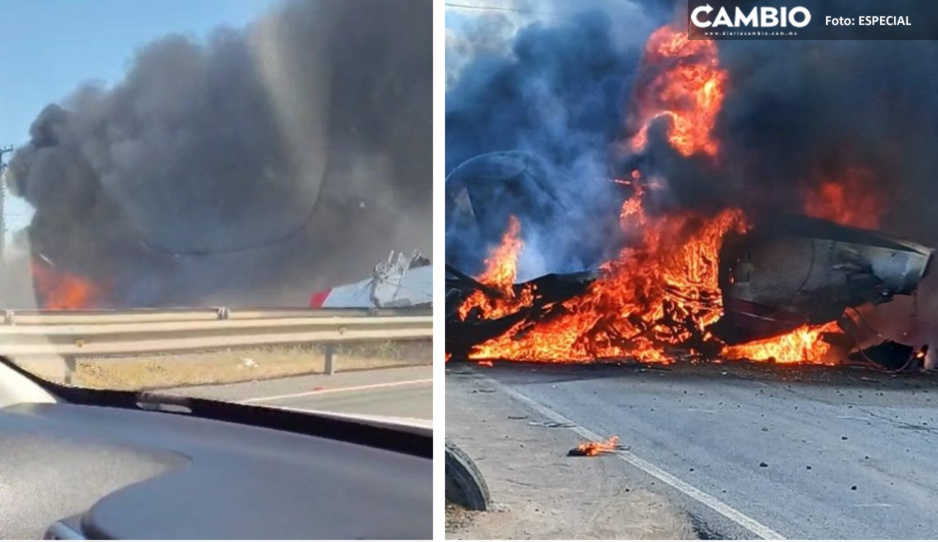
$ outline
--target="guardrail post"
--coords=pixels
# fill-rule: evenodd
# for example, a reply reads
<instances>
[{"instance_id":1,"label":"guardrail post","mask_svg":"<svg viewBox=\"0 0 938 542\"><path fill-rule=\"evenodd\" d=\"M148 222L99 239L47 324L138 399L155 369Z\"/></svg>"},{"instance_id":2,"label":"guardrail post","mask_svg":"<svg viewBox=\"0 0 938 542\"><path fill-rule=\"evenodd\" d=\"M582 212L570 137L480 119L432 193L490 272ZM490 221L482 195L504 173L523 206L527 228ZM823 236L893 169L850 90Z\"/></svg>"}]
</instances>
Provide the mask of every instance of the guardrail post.
<instances>
[{"instance_id":1,"label":"guardrail post","mask_svg":"<svg viewBox=\"0 0 938 542\"><path fill-rule=\"evenodd\" d=\"M12 310L6 310L4 313L4 323L7 325L14 325L15 323L15 312Z\"/></svg>"},{"instance_id":2,"label":"guardrail post","mask_svg":"<svg viewBox=\"0 0 938 542\"><path fill-rule=\"evenodd\" d=\"M217 319L220 320L225 320L229 319L229 309L226 307L219 307L221 308L217 308Z\"/></svg>"},{"instance_id":3,"label":"guardrail post","mask_svg":"<svg viewBox=\"0 0 938 542\"><path fill-rule=\"evenodd\" d=\"M73 379L76 369L76 356L65 356L65 365L66 369L64 382L69 385L73 383Z\"/></svg>"},{"instance_id":4,"label":"guardrail post","mask_svg":"<svg viewBox=\"0 0 938 542\"><path fill-rule=\"evenodd\" d=\"M325 361L324 374L329 375L333 375L335 371L334 362L335 364L335 346L331 344L327 344L324 351L325 357Z\"/></svg>"}]
</instances>

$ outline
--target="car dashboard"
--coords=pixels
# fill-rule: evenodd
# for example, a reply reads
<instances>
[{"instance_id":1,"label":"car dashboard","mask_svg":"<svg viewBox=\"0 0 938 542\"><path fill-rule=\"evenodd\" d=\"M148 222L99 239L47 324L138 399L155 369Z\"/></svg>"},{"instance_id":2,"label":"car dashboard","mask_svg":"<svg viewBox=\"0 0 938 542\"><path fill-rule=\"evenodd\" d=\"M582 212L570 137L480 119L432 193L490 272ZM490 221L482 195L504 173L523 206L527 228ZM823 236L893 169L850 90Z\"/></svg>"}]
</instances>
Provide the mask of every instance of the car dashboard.
<instances>
[{"instance_id":1,"label":"car dashboard","mask_svg":"<svg viewBox=\"0 0 938 542\"><path fill-rule=\"evenodd\" d=\"M40 539L432 539L432 432L414 433L326 416L199 400L179 401L142 400L140 395L119 392L77 391L76 402L22 403L0 408L0 538Z\"/></svg>"}]
</instances>

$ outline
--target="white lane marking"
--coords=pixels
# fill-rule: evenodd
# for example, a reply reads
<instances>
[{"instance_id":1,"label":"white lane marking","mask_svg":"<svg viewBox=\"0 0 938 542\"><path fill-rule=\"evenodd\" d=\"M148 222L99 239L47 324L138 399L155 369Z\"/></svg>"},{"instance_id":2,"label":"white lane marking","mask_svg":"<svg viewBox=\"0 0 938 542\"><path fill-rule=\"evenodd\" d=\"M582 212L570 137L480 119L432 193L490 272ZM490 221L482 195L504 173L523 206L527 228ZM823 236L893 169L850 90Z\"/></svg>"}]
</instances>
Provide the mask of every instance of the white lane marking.
<instances>
[{"instance_id":1,"label":"white lane marking","mask_svg":"<svg viewBox=\"0 0 938 542\"><path fill-rule=\"evenodd\" d=\"M763 539L770 540L786 540L781 534L764 525L711 495L689 484L647 461L628 451L618 451L617 456L626 462L665 483L693 499L708 507ZM595 441L603 441L604 437L585 428L546 406L507 386L487 376L476 373L478 377L482 378L494 387L525 404L554 421L563 424L570 424L567 428L587 439Z\"/></svg>"},{"instance_id":2,"label":"white lane marking","mask_svg":"<svg viewBox=\"0 0 938 542\"><path fill-rule=\"evenodd\" d=\"M401 381L373 384L316 390L280 395L254 398L244 399L240 402L262 402L325 394L329 393L346 392L350 392L389 387L409 385L413 385L432 384L433 379L421 379L417 380Z\"/></svg>"}]
</instances>

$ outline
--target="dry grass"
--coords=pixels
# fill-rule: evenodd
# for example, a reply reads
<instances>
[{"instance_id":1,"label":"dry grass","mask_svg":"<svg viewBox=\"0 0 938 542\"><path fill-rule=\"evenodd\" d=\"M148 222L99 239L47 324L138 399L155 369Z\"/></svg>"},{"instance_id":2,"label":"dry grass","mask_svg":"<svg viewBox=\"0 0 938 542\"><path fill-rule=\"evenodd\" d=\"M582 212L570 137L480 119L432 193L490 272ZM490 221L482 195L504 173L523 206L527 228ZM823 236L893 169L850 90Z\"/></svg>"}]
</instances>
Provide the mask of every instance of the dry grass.
<instances>
[{"instance_id":1,"label":"dry grass","mask_svg":"<svg viewBox=\"0 0 938 542\"><path fill-rule=\"evenodd\" d=\"M321 347L305 346L301 347L270 347L130 357L79 358L73 381L75 385L93 388L125 390L139 390L193 385L220 384L319 373L324 372L324 352ZM340 372L369 369L432 364L431 345L429 341L391 342L354 345L336 345L335 368ZM23 361L23 366L45 378L59 382L64 380L64 361L58 360Z\"/></svg>"}]
</instances>

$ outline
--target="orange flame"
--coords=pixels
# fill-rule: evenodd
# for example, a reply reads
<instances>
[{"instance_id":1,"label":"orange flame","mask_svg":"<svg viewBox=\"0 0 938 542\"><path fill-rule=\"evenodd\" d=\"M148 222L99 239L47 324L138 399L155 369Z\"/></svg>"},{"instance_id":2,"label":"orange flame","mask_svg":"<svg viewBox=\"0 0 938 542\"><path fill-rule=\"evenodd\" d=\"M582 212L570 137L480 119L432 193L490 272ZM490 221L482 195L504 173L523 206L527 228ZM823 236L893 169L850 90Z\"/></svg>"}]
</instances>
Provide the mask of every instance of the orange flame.
<instances>
[{"instance_id":1,"label":"orange flame","mask_svg":"<svg viewBox=\"0 0 938 542\"><path fill-rule=\"evenodd\" d=\"M45 265L35 260L32 267L38 293L45 309L62 310L92 308L101 291L89 280Z\"/></svg>"},{"instance_id":2,"label":"orange flame","mask_svg":"<svg viewBox=\"0 0 938 542\"><path fill-rule=\"evenodd\" d=\"M565 302L561 316L518 324L507 333L476 346L469 355L472 360L498 359L532 361L571 362L627 357L647 362L668 363L674 359L669 350L683 350L693 354L703 341L716 341L706 330L723 313L718 283L718 254L724 235L730 231L744 232L747 227L743 214L737 210L726 210L709 220L689 214L674 214L655 219L644 232L642 245L624 250L618 259L606 264L603 275L583 295ZM723 347L721 355L724 359L762 361L778 363L827 363L832 346L821 339L823 334L840 332L835 321L819 325L805 325L785 334L740 345ZM640 206L636 216L645 217Z\"/></svg>"},{"instance_id":3,"label":"orange flame","mask_svg":"<svg viewBox=\"0 0 938 542\"><path fill-rule=\"evenodd\" d=\"M459 319L465 320L475 308L488 319L496 319L511 313L533 300L533 289L525 288L517 297L513 289L517 274L518 258L523 247L523 242L520 237L520 222L515 216L511 216L507 230L503 236L501 244L493 250L485 261L486 269L476 280L501 293L500 297L493 297L480 290L475 291L462 304L458 310Z\"/></svg>"},{"instance_id":4,"label":"orange flame","mask_svg":"<svg viewBox=\"0 0 938 542\"><path fill-rule=\"evenodd\" d=\"M649 81L636 87L634 98L633 126L637 126L637 131L631 141L632 151L642 151L647 143L647 132L652 122L667 115L671 121L666 133L669 144L683 156L701 153L713 158L719 153L719 144L712 134L716 119L722 105L728 75L718 64L716 43L709 40L689 40L687 34L668 25L655 30L647 42L641 72Z\"/></svg>"},{"instance_id":5,"label":"orange flame","mask_svg":"<svg viewBox=\"0 0 938 542\"><path fill-rule=\"evenodd\" d=\"M725 348L721 354L727 359L745 359L755 361L769 361L777 363L797 363L802 362L823 363L827 355L831 350L831 345L821 340L821 334L828 332L840 332L839 328L835 322L830 322L825 324L812 326L804 325L788 333L779 336Z\"/></svg>"},{"instance_id":6,"label":"orange flame","mask_svg":"<svg viewBox=\"0 0 938 542\"><path fill-rule=\"evenodd\" d=\"M842 224L861 228L874 229L878 227L885 212L885 207L876 191L872 190L873 180L870 171L857 167L851 167L836 177L824 179L818 187L805 195L804 211L807 215L828 220Z\"/></svg>"},{"instance_id":7,"label":"orange flame","mask_svg":"<svg viewBox=\"0 0 938 542\"><path fill-rule=\"evenodd\" d=\"M712 218L676 213L655 218L643 217L648 222L637 245L623 250L618 258L604 266L603 275L589 287L586 293L563 303L563 310L535 322L522 322L507 333L476 346L470 354L473 359L504 359L538 361L579 361L603 358L630 357L644 361L664 362L668 360L664 347L670 345L693 348L695 342L703 339L705 327L719 319L722 307L718 284L718 254L724 234L731 230L744 231L746 222L739 210L727 210Z\"/></svg>"},{"instance_id":8,"label":"orange flame","mask_svg":"<svg viewBox=\"0 0 938 542\"><path fill-rule=\"evenodd\" d=\"M595 456L607 453L614 453L618 446L619 440L619 436L610 436L607 440L599 442L591 441L583 442L571 451L571 455L584 456Z\"/></svg>"},{"instance_id":9,"label":"orange flame","mask_svg":"<svg viewBox=\"0 0 938 542\"><path fill-rule=\"evenodd\" d=\"M482 275L477 278L480 282L497 289L510 296L511 288L517 277L517 268L518 258L523 247L523 242L520 238L520 221L514 216L510 216L508 228L503 236L501 245L495 248L489 258L485 259L486 269Z\"/></svg>"},{"instance_id":10,"label":"orange flame","mask_svg":"<svg viewBox=\"0 0 938 542\"><path fill-rule=\"evenodd\" d=\"M620 213L620 225L623 230L627 230L632 225L645 226L645 217L643 205L644 187L640 182L641 178L641 173L637 170L633 170L631 174L631 180L616 180L617 183L633 186L634 190L633 195L623 203Z\"/></svg>"}]
</instances>

